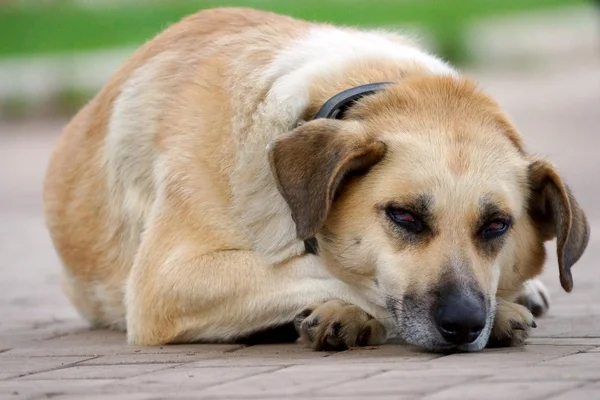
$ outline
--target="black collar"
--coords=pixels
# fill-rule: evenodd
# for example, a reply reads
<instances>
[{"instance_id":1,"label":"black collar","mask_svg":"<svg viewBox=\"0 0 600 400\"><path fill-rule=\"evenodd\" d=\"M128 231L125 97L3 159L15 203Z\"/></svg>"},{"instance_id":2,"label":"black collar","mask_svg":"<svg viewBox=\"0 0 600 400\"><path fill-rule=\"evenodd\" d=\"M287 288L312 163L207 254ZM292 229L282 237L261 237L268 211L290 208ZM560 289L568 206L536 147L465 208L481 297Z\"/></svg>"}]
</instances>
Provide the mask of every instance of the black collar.
<instances>
[{"instance_id":1,"label":"black collar","mask_svg":"<svg viewBox=\"0 0 600 400\"><path fill-rule=\"evenodd\" d=\"M337 94L327 100L316 114L313 119L325 118L336 119L342 119L346 111L357 101L362 98L373 94L383 89L387 86L393 84L393 82L382 82L378 83L374 83L353 87ZM317 239L313 237L304 241L305 249L307 253L313 254L317 255L319 251Z\"/></svg>"},{"instance_id":2,"label":"black collar","mask_svg":"<svg viewBox=\"0 0 600 400\"><path fill-rule=\"evenodd\" d=\"M335 95L325 102L313 119L323 118L338 119L342 119L346 111L357 101L362 98L373 94L394 83L392 82L382 82L378 83L372 83L354 87L341 92Z\"/></svg>"}]
</instances>

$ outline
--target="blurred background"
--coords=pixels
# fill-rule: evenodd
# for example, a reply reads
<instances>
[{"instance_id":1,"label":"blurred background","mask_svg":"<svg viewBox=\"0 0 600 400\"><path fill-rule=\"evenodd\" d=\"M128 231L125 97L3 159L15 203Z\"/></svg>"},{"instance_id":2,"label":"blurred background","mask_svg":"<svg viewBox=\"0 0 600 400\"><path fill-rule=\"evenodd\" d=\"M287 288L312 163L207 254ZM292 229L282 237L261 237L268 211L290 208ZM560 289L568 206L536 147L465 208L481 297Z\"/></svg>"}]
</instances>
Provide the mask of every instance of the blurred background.
<instances>
[{"instance_id":1,"label":"blurred background","mask_svg":"<svg viewBox=\"0 0 600 400\"><path fill-rule=\"evenodd\" d=\"M387 27L418 35L427 46L453 63L473 67L481 64L531 70L547 56L572 59L591 49L600 51L598 31L599 16L594 3L586 0L279 0L0 0L0 115L6 119L19 119L40 116L62 115L72 113L96 91L132 50L181 17L201 9L222 6L245 6L278 12L305 19L365 27Z\"/></svg>"},{"instance_id":2,"label":"blurred background","mask_svg":"<svg viewBox=\"0 0 600 400\"><path fill-rule=\"evenodd\" d=\"M58 275L60 268L44 227L42 212L41 187L48 157L61 130L68 120L106 81L132 50L183 16L204 8L220 6L248 6L312 20L365 27L386 27L418 36L426 47L454 63L467 74L476 78L506 109L523 135L529 150L550 158L557 164L586 211L594 228L600 226L600 163L596 152L600 145L600 2L587 0L186 0L0 0L0 294L0 315L10 316L0 321L2 327L36 326L44 322L76 318L73 310L59 292ZM593 232L589 250L574 270L576 290L568 299L560 290L555 259L551 257L544 277L557 300L549 318L561 317L558 325L539 324L536 334L544 334L544 329L552 329L551 335L572 334L575 326L581 335L600 331L600 274L594 269L600 256L600 243Z\"/></svg>"}]
</instances>

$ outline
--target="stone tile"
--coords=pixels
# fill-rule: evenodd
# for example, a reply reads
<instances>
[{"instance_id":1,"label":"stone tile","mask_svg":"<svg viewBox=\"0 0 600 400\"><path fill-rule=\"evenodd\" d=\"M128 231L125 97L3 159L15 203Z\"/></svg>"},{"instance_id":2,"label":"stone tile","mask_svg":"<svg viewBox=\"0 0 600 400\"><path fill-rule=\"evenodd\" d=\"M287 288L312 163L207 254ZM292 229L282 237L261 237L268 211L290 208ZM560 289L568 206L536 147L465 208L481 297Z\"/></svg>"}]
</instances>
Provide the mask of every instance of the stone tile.
<instances>
[{"instance_id":1,"label":"stone tile","mask_svg":"<svg viewBox=\"0 0 600 400\"><path fill-rule=\"evenodd\" d=\"M245 349L246 346L234 344L180 344L178 345L171 345L147 347L137 346L129 346L124 350L119 351L117 354L121 355L134 354L155 354L159 355L166 354L182 354L199 356L205 354L224 354L236 352Z\"/></svg>"},{"instance_id":2,"label":"stone tile","mask_svg":"<svg viewBox=\"0 0 600 400\"><path fill-rule=\"evenodd\" d=\"M596 353L579 353L547 361L539 365L549 366L562 367L584 367L600 371L600 354ZM598 379L600 379L600 372L598 375Z\"/></svg>"},{"instance_id":3,"label":"stone tile","mask_svg":"<svg viewBox=\"0 0 600 400\"><path fill-rule=\"evenodd\" d=\"M517 399L521 400L546 399L553 394L558 393L573 388L577 387L582 384L578 382L565 382L545 381L543 382L506 382L498 383L494 382L478 383L474 382L459 384L453 387L422 397L421 400L454 400L477 399L496 400Z\"/></svg>"},{"instance_id":4,"label":"stone tile","mask_svg":"<svg viewBox=\"0 0 600 400\"><path fill-rule=\"evenodd\" d=\"M173 365L163 364L131 364L129 365L104 365L74 366L25 376L18 379L35 381L44 380L83 379L120 379L144 374L150 372L174 367Z\"/></svg>"},{"instance_id":5,"label":"stone tile","mask_svg":"<svg viewBox=\"0 0 600 400\"><path fill-rule=\"evenodd\" d=\"M574 366L567 368L559 368L542 364L529 366L512 368L496 369L492 375L482 380L482 382L513 382L554 381L591 381L600 377L598 370L587 366Z\"/></svg>"},{"instance_id":6,"label":"stone tile","mask_svg":"<svg viewBox=\"0 0 600 400\"><path fill-rule=\"evenodd\" d=\"M280 344L276 345L269 345L253 346L227 354L223 357L218 359L208 359L191 364L191 366L205 367L209 366L243 366L260 365L269 366L307 364L329 364L376 363L413 363L427 361L440 357L441 355L421 352L407 346L389 345L376 347L358 348L341 352L315 352L310 349L298 344Z\"/></svg>"},{"instance_id":7,"label":"stone tile","mask_svg":"<svg viewBox=\"0 0 600 400\"><path fill-rule=\"evenodd\" d=\"M120 351L126 352L129 348L125 341L123 333L103 330L90 330L87 328L82 328L75 330L71 330L40 339L15 346L11 351L12 354L35 356L39 355L56 356L95 356L106 352L115 354Z\"/></svg>"},{"instance_id":8,"label":"stone tile","mask_svg":"<svg viewBox=\"0 0 600 400\"><path fill-rule=\"evenodd\" d=\"M334 396L323 396L316 394L311 394L307 395L302 395L290 397L285 397L291 400L365 400L365 397L362 395L356 395ZM415 398L413 394L406 394L398 393L391 395L378 395L376 400L414 400Z\"/></svg>"},{"instance_id":9,"label":"stone tile","mask_svg":"<svg viewBox=\"0 0 600 400\"><path fill-rule=\"evenodd\" d=\"M594 338L553 338L537 337L533 337L527 340L526 344L531 345L553 345L570 346L568 345L577 346L600 346L600 337Z\"/></svg>"},{"instance_id":10,"label":"stone tile","mask_svg":"<svg viewBox=\"0 0 600 400\"><path fill-rule=\"evenodd\" d=\"M84 346L93 343L103 342L103 344L120 345L126 345L126 337L125 333L111 330L99 329L82 329L53 339L45 341L46 345L51 347L74 346Z\"/></svg>"},{"instance_id":11,"label":"stone tile","mask_svg":"<svg viewBox=\"0 0 600 400\"><path fill-rule=\"evenodd\" d=\"M85 393L85 400L148 400L173 399L181 399L178 396L168 395L168 397L162 397L155 394L147 393L111 393L93 394ZM65 394L67 395L52 396L52 400L82 400L81 394Z\"/></svg>"},{"instance_id":12,"label":"stone tile","mask_svg":"<svg viewBox=\"0 0 600 400\"><path fill-rule=\"evenodd\" d=\"M67 334L70 332L82 329L82 322L72 321L48 321L43 323L37 322L17 322L0 328L0 348L12 348L20 346L35 346L47 340Z\"/></svg>"},{"instance_id":13,"label":"stone tile","mask_svg":"<svg viewBox=\"0 0 600 400\"><path fill-rule=\"evenodd\" d=\"M600 398L600 383L586 383L579 387L565 391L561 393L544 400L588 400L596 399Z\"/></svg>"},{"instance_id":14,"label":"stone tile","mask_svg":"<svg viewBox=\"0 0 600 400\"><path fill-rule=\"evenodd\" d=\"M178 368L174 368L147 373L134 377L122 380L103 389L103 393L144 393L167 394L176 393L180 394L185 393L199 392L206 388L224 383L235 381L251 376L268 373L274 371L282 367L235 367L213 368L191 368L184 366Z\"/></svg>"},{"instance_id":15,"label":"stone tile","mask_svg":"<svg viewBox=\"0 0 600 400\"><path fill-rule=\"evenodd\" d=\"M365 400L365 397L362 395L347 395L342 397L340 396L323 396L316 394L308 394L306 395L295 395L292 397L285 397L291 400ZM387 395L378 395L376 400L414 400L415 398L413 394L407 394L397 393L399 394ZM272 399L277 399L277 397L273 395ZM242 399L242 397L239 398Z\"/></svg>"},{"instance_id":16,"label":"stone tile","mask_svg":"<svg viewBox=\"0 0 600 400\"><path fill-rule=\"evenodd\" d=\"M90 358L86 357L46 357L40 358L23 356L25 357L11 356L9 351L0 355L0 379L7 379L37 373L44 371L60 368L65 368Z\"/></svg>"},{"instance_id":17,"label":"stone tile","mask_svg":"<svg viewBox=\"0 0 600 400\"><path fill-rule=\"evenodd\" d=\"M311 349L300 344L291 343L289 344L276 344L268 345L270 344L251 346L234 352L229 356L236 357L253 357L257 356L264 357L295 359L318 358L327 357L332 354L336 354L333 352L316 352L311 350Z\"/></svg>"},{"instance_id":18,"label":"stone tile","mask_svg":"<svg viewBox=\"0 0 600 400\"><path fill-rule=\"evenodd\" d=\"M447 369L423 369L421 370L399 370L387 371L370 376L364 379L359 379L348 382L335 385L318 391L319 394L330 395L352 395L361 394L367 396L403 393L401 394L424 394L439 390L459 384L481 379L493 374L492 370L484 371L479 370ZM384 363L381 367L385 367Z\"/></svg>"},{"instance_id":19,"label":"stone tile","mask_svg":"<svg viewBox=\"0 0 600 400\"><path fill-rule=\"evenodd\" d=\"M328 361L332 362L351 363L363 363L367 362L378 363L397 363L420 362L432 360L442 357L442 355L423 352L413 347L405 345L383 345L385 346L358 348L342 352L335 353L328 357Z\"/></svg>"},{"instance_id":20,"label":"stone tile","mask_svg":"<svg viewBox=\"0 0 600 400\"><path fill-rule=\"evenodd\" d=\"M90 359L79 365L108 365L131 364L145 364L152 363L175 364L181 364L190 363L202 360L213 359L217 359L223 356L223 353L218 351L209 351L195 352L188 351L179 353L169 353L123 354L115 354L100 356Z\"/></svg>"},{"instance_id":21,"label":"stone tile","mask_svg":"<svg viewBox=\"0 0 600 400\"><path fill-rule=\"evenodd\" d=\"M137 394L127 393L123 394L105 393L98 395L86 395L85 400L149 400L187 400L210 399L218 399L223 397L205 397L196 392L183 392L179 391L166 394ZM354 396L336 397L312 395L301 396L285 397L291 400L366 400L361 396ZM378 396L376 400L414 400L414 396L410 395L403 395L399 394L390 396ZM82 400L76 395L67 395L54 397L52 399L67 400ZM253 399L258 400L263 398L278 399L276 396L260 397L259 398L242 396L238 397L232 397L229 399Z\"/></svg>"},{"instance_id":22,"label":"stone tile","mask_svg":"<svg viewBox=\"0 0 600 400\"><path fill-rule=\"evenodd\" d=\"M72 347L63 345L51 347L47 345L39 346L34 346L26 345L22 347L17 347L10 350L6 353L14 356L47 357L65 356L74 357L85 357L89 358L96 357L103 355L115 355L121 353L133 352L134 350L129 350L128 346L124 345L117 345L105 344L100 341L84 346L73 345Z\"/></svg>"},{"instance_id":23,"label":"stone tile","mask_svg":"<svg viewBox=\"0 0 600 400\"><path fill-rule=\"evenodd\" d=\"M595 310L581 311L579 315L572 315L573 310L571 306L567 311L562 312L558 307L554 307L551 311L551 315L539 322L534 336L562 338L570 338L574 337L581 338L600 338L600 308ZM594 301L589 299L581 300L584 301ZM590 318L590 315L595 315L595 318Z\"/></svg>"},{"instance_id":24,"label":"stone tile","mask_svg":"<svg viewBox=\"0 0 600 400\"><path fill-rule=\"evenodd\" d=\"M35 384L30 381L10 380L12 381L0 381L0 399L9 399L20 400L24 399L55 398L63 394L72 394L81 399L85 393L85 399L88 393L92 390L114 382L110 380L102 380L53 380L36 382Z\"/></svg>"},{"instance_id":25,"label":"stone tile","mask_svg":"<svg viewBox=\"0 0 600 400\"><path fill-rule=\"evenodd\" d=\"M191 367L222 366L271 366L290 365L306 363L318 363L327 362L331 355L336 353L328 352L317 352L298 344L293 343L289 344L284 344L262 345L252 346L224 354L220 359L209 359L200 361L190 364Z\"/></svg>"},{"instance_id":26,"label":"stone tile","mask_svg":"<svg viewBox=\"0 0 600 400\"><path fill-rule=\"evenodd\" d=\"M485 367L504 368L514 368L520 366L533 365L546 360L550 360L594 348L591 346L564 346L542 345L528 345L521 347L494 349L490 349L477 353L462 353L450 355L429 361L430 364L435 367L445 366L454 368L458 367L479 368Z\"/></svg>"},{"instance_id":27,"label":"stone tile","mask_svg":"<svg viewBox=\"0 0 600 400\"><path fill-rule=\"evenodd\" d=\"M11 354L36 356L41 354L46 355L93 356L142 355L179 354L194 355L200 357L203 353L212 355L235 351L245 347L241 345L215 344L197 344L154 346L135 346L125 343L123 333L108 331L88 331L40 342L33 345L20 346L11 350Z\"/></svg>"},{"instance_id":28,"label":"stone tile","mask_svg":"<svg viewBox=\"0 0 600 400\"><path fill-rule=\"evenodd\" d=\"M370 369L358 364L350 364L342 368L338 365L300 365L279 369L275 371L238 380L225 384L214 386L201 392L202 396L228 397L239 397L290 396L301 395L311 393L319 389L331 386L381 373L385 368L381 365L374 365Z\"/></svg>"},{"instance_id":29,"label":"stone tile","mask_svg":"<svg viewBox=\"0 0 600 400\"><path fill-rule=\"evenodd\" d=\"M599 353L600 351L600 347L596 347L596 348L590 350L587 352L595 353Z\"/></svg>"},{"instance_id":30,"label":"stone tile","mask_svg":"<svg viewBox=\"0 0 600 400\"><path fill-rule=\"evenodd\" d=\"M4 349L8 349L38 341L42 340L46 337L38 333L16 332L3 332L0 336L0 347Z\"/></svg>"}]
</instances>

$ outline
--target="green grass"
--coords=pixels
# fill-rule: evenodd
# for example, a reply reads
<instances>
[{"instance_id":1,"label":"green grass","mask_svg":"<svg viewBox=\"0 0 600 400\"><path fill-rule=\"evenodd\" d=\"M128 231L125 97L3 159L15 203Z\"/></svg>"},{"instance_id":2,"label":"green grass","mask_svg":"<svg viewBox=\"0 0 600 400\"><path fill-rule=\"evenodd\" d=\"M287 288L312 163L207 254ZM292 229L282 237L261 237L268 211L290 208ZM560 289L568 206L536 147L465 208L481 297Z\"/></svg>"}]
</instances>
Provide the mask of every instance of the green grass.
<instances>
[{"instance_id":1,"label":"green grass","mask_svg":"<svg viewBox=\"0 0 600 400\"><path fill-rule=\"evenodd\" d=\"M125 46L137 46L182 17L201 9L222 6L244 6L273 11L305 19L359 26L401 25L406 23L419 25L431 33L437 48L448 58L455 59L463 56L462 37L464 24L475 18L525 11L583 4L590 2L585 0L220 0L168 0L157 2L147 1L136 4L100 7L85 7L70 3L59 5L27 5L0 6L0 57L67 52Z\"/></svg>"}]
</instances>

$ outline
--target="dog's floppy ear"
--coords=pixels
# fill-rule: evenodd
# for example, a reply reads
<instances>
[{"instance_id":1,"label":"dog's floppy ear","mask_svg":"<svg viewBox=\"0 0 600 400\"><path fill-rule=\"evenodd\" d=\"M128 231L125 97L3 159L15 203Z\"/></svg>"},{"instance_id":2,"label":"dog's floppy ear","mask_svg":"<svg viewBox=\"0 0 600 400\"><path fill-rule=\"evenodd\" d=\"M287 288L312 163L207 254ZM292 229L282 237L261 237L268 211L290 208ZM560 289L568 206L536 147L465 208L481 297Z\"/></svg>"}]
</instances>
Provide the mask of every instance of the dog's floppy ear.
<instances>
[{"instance_id":1,"label":"dog's floppy ear","mask_svg":"<svg viewBox=\"0 0 600 400\"><path fill-rule=\"evenodd\" d=\"M321 118L307 123L277 138L268 148L270 166L280 191L290 208L299 239L305 240L314 236L323 225L327 216L337 190L344 177L351 172L364 171L382 159L386 150L386 146L363 132L358 122L337 120Z\"/></svg>"},{"instance_id":2,"label":"dog's floppy ear","mask_svg":"<svg viewBox=\"0 0 600 400\"><path fill-rule=\"evenodd\" d=\"M556 237L557 241L557 253L561 286L565 291L570 292L573 286L573 280L571 272L571 268L578 260L586 249L589 239L590 229L585 215L567 186L551 164L544 160L534 159L529 166L529 178L531 190L530 207L530 213L542 236L543 240L550 240Z\"/></svg>"}]
</instances>

